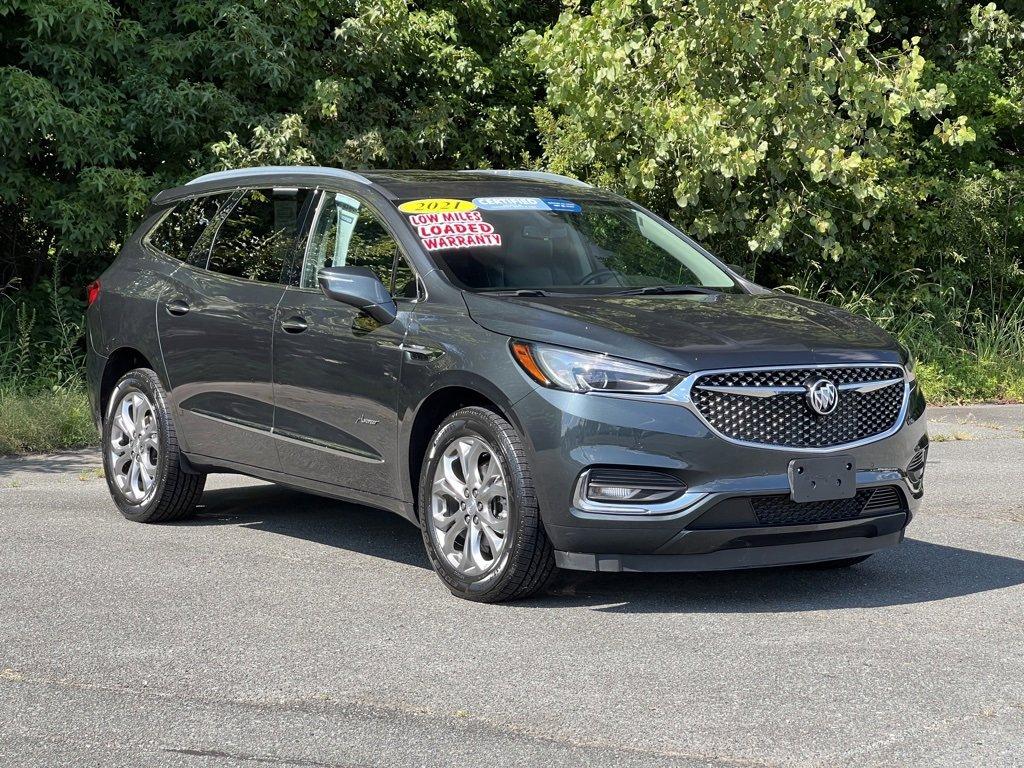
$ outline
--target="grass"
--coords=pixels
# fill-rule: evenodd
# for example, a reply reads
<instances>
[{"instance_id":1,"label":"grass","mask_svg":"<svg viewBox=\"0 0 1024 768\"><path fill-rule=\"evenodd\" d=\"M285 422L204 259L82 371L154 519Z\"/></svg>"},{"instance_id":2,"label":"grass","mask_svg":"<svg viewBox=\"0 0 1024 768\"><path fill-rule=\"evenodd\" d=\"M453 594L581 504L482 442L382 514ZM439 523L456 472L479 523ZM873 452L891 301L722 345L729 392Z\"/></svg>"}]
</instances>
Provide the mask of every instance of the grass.
<instances>
[{"instance_id":1,"label":"grass","mask_svg":"<svg viewBox=\"0 0 1024 768\"><path fill-rule=\"evenodd\" d=\"M1024 363L1008 360L984 360L968 355L950 356L921 363L918 367L918 378L930 404L934 405L965 404L984 402L995 403L1024 403Z\"/></svg>"},{"instance_id":2,"label":"grass","mask_svg":"<svg viewBox=\"0 0 1024 768\"><path fill-rule=\"evenodd\" d=\"M922 284L896 290L901 281L913 286L917 274L910 270L852 290L842 291L807 278L797 284L785 286L784 290L826 302L866 317L893 335L910 350L918 361L917 375L929 403L933 405L980 403L1024 403L1024 290L1004 302L993 297L965 296L952 290Z\"/></svg>"},{"instance_id":3,"label":"grass","mask_svg":"<svg viewBox=\"0 0 1024 768\"><path fill-rule=\"evenodd\" d=\"M930 441L938 443L952 441L970 441L976 439L973 435L967 432L957 431L951 434L939 433L930 435Z\"/></svg>"},{"instance_id":4,"label":"grass","mask_svg":"<svg viewBox=\"0 0 1024 768\"><path fill-rule=\"evenodd\" d=\"M28 393L0 386L0 455L45 452L97 444L98 437L91 415L87 395L81 387L58 388L52 391Z\"/></svg>"},{"instance_id":5,"label":"grass","mask_svg":"<svg viewBox=\"0 0 1024 768\"><path fill-rule=\"evenodd\" d=\"M94 480L103 479L105 475L104 468L100 466L98 467L94 467L83 471L79 473L78 478L81 482L86 482Z\"/></svg>"}]
</instances>

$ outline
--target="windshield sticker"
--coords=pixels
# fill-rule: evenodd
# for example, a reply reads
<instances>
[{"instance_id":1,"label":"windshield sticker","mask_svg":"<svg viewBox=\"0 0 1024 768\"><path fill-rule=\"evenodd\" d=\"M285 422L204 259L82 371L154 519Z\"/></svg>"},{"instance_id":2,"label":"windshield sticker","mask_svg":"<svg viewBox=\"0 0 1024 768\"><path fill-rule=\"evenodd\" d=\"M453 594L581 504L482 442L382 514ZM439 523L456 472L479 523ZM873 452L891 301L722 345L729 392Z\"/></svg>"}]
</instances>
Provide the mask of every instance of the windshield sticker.
<instances>
[{"instance_id":1,"label":"windshield sticker","mask_svg":"<svg viewBox=\"0 0 1024 768\"><path fill-rule=\"evenodd\" d=\"M479 211L461 213L435 214L418 214L410 217L410 222L415 228L423 246L428 250L477 247L479 246L494 247L501 245L501 237L490 223L482 220Z\"/></svg>"},{"instance_id":2,"label":"windshield sticker","mask_svg":"<svg viewBox=\"0 0 1024 768\"><path fill-rule=\"evenodd\" d=\"M542 201L548 209L554 212L567 213L581 213L582 209L580 205L574 202L568 200L555 198L543 198Z\"/></svg>"},{"instance_id":3,"label":"windshield sticker","mask_svg":"<svg viewBox=\"0 0 1024 768\"><path fill-rule=\"evenodd\" d=\"M473 203L479 208L485 210L541 210L546 211L551 209L539 198L533 197L482 197L473 199Z\"/></svg>"},{"instance_id":4,"label":"windshield sticker","mask_svg":"<svg viewBox=\"0 0 1024 768\"><path fill-rule=\"evenodd\" d=\"M496 247L501 246L501 235L496 233L486 234L465 234L421 237L421 242L426 250L430 251L437 250L455 249L479 247Z\"/></svg>"},{"instance_id":5,"label":"windshield sticker","mask_svg":"<svg viewBox=\"0 0 1024 768\"><path fill-rule=\"evenodd\" d=\"M450 223L457 222L477 222L482 221L482 217L479 211L469 211L465 212L437 213L424 213L411 215L408 220L413 226L417 227L428 224Z\"/></svg>"},{"instance_id":6,"label":"windshield sticker","mask_svg":"<svg viewBox=\"0 0 1024 768\"><path fill-rule=\"evenodd\" d=\"M476 206L471 201L456 199L423 199L408 201L398 206L399 210L404 213L414 214L430 212L466 212L475 210Z\"/></svg>"},{"instance_id":7,"label":"windshield sticker","mask_svg":"<svg viewBox=\"0 0 1024 768\"><path fill-rule=\"evenodd\" d=\"M568 200L557 198L518 197L481 197L472 199L473 204L478 208L484 210L503 211L532 210L562 213L582 213L581 205Z\"/></svg>"}]
</instances>

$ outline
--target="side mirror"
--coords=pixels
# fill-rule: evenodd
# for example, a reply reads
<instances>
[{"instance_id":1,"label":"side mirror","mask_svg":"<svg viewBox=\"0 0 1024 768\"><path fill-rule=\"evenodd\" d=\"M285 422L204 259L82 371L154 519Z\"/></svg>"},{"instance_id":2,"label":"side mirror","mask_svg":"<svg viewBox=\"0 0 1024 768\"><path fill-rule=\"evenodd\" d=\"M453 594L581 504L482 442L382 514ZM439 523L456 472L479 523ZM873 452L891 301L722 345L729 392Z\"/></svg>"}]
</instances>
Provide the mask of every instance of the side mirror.
<instances>
[{"instance_id":1,"label":"side mirror","mask_svg":"<svg viewBox=\"0 0 1024 768\"><path fill-rule=\"evenodd\" d=\"M329 298L355 307L382 324L389 324L397 318L397 307L389 292L374 273L368 267L332 267L321 269L318 273L318 282L322 292Z\"/></svg>"}]
</instances>

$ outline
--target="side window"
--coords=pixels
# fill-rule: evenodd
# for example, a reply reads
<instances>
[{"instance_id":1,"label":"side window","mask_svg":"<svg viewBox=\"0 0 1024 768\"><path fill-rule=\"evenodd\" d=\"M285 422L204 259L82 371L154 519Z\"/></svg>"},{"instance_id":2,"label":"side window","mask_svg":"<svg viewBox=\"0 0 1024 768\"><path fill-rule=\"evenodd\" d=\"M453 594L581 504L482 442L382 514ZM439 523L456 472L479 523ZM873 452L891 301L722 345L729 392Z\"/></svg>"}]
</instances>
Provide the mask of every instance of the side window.
<instances>
[{"instance_id":1,"label":"side window","mask_svg":"<svg viewBox=\"0 0 1024 768\"><path fill-rule=\"evenodd\" d=\"M217 194L181 201L175 205L171 211L146 238L150 245L173 257L182 260L187 260L192 249L210 223L216 216L222 206L229 198L229 194Z\"/></svg>"},{"instance_id":2,"label":"side window","mask_svg":"<svg viewBox=\"0 0 1024 768\"><path fill-rule=\"evenodd\" d=\"M300 212L312 190L289 188L248 189L221 224L211 249L207 268L223 274L260 282L280 282L284 265L289 258L297 236Z\"/></svg>"},{"instance_id":3,"label":"side window","mask_svg":"<svg viewBox=\"0 0 1024 768\"><path fill-rule=\"evenodd\" d=\"M343 194L329 192L324 195L317 220L313 229L299 285L304 288L317 288L317 272L322 268L333 266L363 266L372 270L394 296L416 297L415 275L377 213L356 199Z\"/></svg>"}]
</instances>

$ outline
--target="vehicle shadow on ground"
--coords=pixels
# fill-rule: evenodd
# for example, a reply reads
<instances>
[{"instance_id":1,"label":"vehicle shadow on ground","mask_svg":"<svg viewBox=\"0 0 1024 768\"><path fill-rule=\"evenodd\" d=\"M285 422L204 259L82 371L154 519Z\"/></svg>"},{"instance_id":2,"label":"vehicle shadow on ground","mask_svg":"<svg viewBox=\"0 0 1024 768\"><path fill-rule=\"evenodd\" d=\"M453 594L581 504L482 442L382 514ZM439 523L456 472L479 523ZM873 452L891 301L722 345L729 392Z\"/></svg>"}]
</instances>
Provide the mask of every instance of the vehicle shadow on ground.
<instances>
[{"instance_id":1,"label":"vehicle shadow on ground","mask_svg":"<svg viewBox=\"0 0 1024 768\"><path fill-rule=\"evenodd\" d=\"M406 520L386 511L311 495L281 486L270 484L205 490L196 516L175 524L196 526L217 525L236 525L259 531L302 539L430 570L419 529Z\"/></svg>"},{"instance_id":2,"label":"vehicle shadow on ground","mask_svg":"<svg viewBox=\"0 0 1024 768\"><path fill-rule=\"evenodd\" d=\"M1011 587L1024 583L1024 560L907 538L899 547L878 553L862 563L849 568L829 570L794 567L711 573L675 574L614 574L568 573L554 589L568 605L589 606L604 612L641 613L689 612L694 613L800 612L837 609L882 607L929 602Z\"/></svg>"},{"instance_id":3,"label":"vehicle shadow on ground","mask_svg":"<svg viewBox=\"0 0 1024 768\"><path fill-rule=\"evenodd\" d=\"M897 548L879 553L866 562L844 570L784 568L711 573L639 574L608 574L561 572L547 594L517 604L525 607L580 606L608 612L705 612L709 613L790 612L903 605L940 600L1024 584L1024 560L910 539ZM238 525L429 569L418 528L396 515L363 506L321 498L279 486L263 485L206 491L197 516L178 525Z\"/></svg>"}]
</instances>

